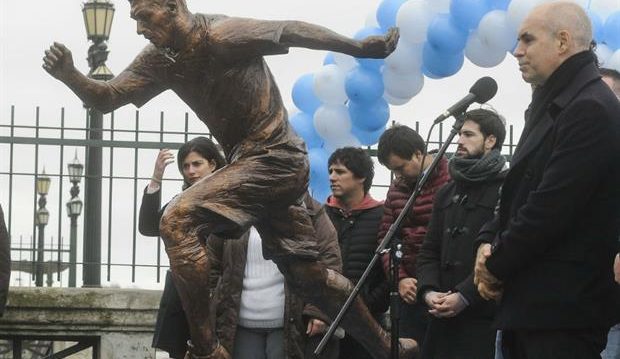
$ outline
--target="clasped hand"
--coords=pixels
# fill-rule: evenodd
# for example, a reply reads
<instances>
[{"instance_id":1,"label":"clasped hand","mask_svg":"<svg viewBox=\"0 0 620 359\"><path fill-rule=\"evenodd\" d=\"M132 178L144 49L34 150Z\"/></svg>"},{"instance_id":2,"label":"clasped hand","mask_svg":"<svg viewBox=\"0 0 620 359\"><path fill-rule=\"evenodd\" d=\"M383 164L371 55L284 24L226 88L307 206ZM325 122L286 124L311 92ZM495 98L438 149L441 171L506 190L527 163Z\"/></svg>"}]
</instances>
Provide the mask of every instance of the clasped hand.
<instances>
[{"instance_id":1,"label":"clasped hand","mask_svg":"<svg viewBox=\"0 0 620 359\"><path fill-rule=\"evenodd\" d=\"M429 313L439 318L448 318L456 316L466 308L467 304L463 298L459 293L454 293L450 291L444 292L428 291L424 297L426 304L430 307Z\"/></svg>"},{"instance_id":2,"label":"clasped hand","mask_svg":"<svg viewBox=\"0 0 620 359\"><path fill-rule=\"evenodd\" d=\"M475 263L474 274L474 284L476 285L481 297L487 300L492 300L499 301L503 292L502 282L499 280L489 272L486 266L486 262L491 254L491 245L487 243L482 245L478 249Z\"/></svg>"}]
</instances>

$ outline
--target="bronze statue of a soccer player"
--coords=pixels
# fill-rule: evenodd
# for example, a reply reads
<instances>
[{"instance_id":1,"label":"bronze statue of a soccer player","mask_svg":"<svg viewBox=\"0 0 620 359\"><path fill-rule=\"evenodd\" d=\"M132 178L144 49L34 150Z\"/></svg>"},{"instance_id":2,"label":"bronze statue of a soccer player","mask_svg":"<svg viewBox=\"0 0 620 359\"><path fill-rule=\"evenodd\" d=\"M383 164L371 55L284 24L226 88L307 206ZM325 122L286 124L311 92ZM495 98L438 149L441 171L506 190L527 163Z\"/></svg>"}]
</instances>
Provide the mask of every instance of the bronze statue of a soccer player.
<instances>
[{"instance_id":1,"label":"bronze statue of a soccer player","mask_svg":"<svg viewBox=\"0 0 620 359\"><path fill-rule=\"evenodd\" d=\"M84 103L104 111L110 111L129 103L141 106L164 90L171 89L193 109L224 149L229 165L189 188L169 204L160 225L174 278L189 322L192 341L186 358L226 358L229 354L217 343L209 316L209 261L201 239L206 232L236 238L254 224L263 238L263 253L277 264L292 289L333 317L353 287L347 279L318 262L313 226L301 200L308 184L308 163L304 144L291 130L279 91L262 56L287 53L289 46L342 52L357 57L384 58L393 51L398 40L398 32L394 29L384 36L373 36L357 42L319 26L297 21L269 21L190 13L184 0L130 0L132 17L137 21L137 31L151 42L123 72L109 82L92 81L75 69L69 49L56 42L45 53L43 68L75 92ZM388 358L390 338L374 320L361 300L357 301L341 325L377 358ZM401 357L410 357L418 345L412 340L401 340Z\"/></svg>"}]
</instances>

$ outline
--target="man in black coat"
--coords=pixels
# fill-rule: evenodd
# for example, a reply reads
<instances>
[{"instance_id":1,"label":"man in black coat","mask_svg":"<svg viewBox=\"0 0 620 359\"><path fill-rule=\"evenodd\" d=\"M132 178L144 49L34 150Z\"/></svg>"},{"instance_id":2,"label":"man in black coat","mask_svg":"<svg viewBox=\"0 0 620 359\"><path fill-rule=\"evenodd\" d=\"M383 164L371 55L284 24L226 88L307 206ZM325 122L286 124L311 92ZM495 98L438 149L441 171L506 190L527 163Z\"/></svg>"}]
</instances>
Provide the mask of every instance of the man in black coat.
<instances>
[{"instance_id":1,"label":"man in black coat","mask_svg":"<svg viewBox=\"0 0 620 359\"><path fill-rule=\"evenodd\" d=\"M482 298L479 294L473 280L474 258L474 242L481 227L492 219L505 173L505 159L500 153L506 132L504 123L496 112L486 109L476 109L466 113L464 124L459 132L458 148L448 167L452 180L441 189L436 196L429 228L417 258L418 298L423 299L432 315L427 331L422 357L429 359L457 359L462 358L493 359L495 350L495 331L491 325L495 310L495 304Z\"/></svg>"},{"instance_id":2,"label":"man in black coat","mask_svg":"<svg viewBox=\"0 0 620 359\"><path fill-rule=\"evenodd\" d=\"M325 208L338 234L338 238L343 264L342 274L354 283L358 281L373 257L377 246L376 241L378 229L383 213L383 203L376 200L368 193L374 177L374 164L369 155L362 148L345 147L336 150L330 157L328 161L329 176L332 194L328 199ZM379 320L383 313L387 310L389 303L389 288L381 263L377 261L360 292L362 298L375 318ZM347 334L340 344L340 358L345 359L352 358L361 359L372 358L362 345Z\"/></svg>"},{"instance_id":3,"label":"man in black coat","mask_svg":"<svg viewBox=\"0 0 620 359\"><path fill-rule=\"evenodd\" d=\"M620 319L618 304L620 296L611 271L619 233L620 197L620 105L610 90L601 80L590 45L592 38L591 24L584 10L574 3L554 2L535 7L521 25L515 52L524 80L534 86L533 99L527 112L525 126L502 190L498 216L481 230L475 273L479 291L483 297L499 300L495 324L504 332L502 351L506 359L522 358L567 359L601 358L599 354L604 347L608 329Z\"/></svg>"}]
</instances>

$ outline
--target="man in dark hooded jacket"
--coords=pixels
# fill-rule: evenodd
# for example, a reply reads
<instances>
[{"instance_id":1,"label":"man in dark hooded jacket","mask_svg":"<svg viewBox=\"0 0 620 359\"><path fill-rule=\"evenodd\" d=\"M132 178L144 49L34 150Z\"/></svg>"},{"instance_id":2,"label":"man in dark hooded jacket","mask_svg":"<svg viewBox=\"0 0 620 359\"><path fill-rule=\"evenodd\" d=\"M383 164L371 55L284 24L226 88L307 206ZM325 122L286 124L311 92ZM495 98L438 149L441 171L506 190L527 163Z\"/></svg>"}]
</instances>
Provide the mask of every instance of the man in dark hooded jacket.
<instances>
[{"instance_id":1,"label":"man in dark hooded jacket","mask_svg":"<svg viewBox=\"0 0 620 359\"><path fill-rule=\"evenodd\" d=\"M505 125L497 113L486 109L478 109L467 112L464 123L459 133L458 148L448 167L452 180L437 193L428 231L417 257L418 298L427 305L432 315L428 329L422 358L437 359L449 359L466 358L489 359L494 358L495 330L491 325L495 310L495 304L482 298L478 292L473 280L474 258L474 242L481 227L492 218L504 177L505 158L500 153L505 136Z\"/></svg>"}]
</instances>

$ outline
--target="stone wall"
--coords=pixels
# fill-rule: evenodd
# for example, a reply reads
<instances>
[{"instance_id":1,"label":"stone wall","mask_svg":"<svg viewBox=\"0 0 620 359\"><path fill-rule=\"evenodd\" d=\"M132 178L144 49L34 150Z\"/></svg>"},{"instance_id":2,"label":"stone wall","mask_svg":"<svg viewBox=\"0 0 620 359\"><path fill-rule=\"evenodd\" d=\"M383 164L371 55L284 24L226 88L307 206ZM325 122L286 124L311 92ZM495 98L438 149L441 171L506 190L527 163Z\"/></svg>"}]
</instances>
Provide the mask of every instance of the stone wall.
<instances>
[{"instance_id":1,"label":"stone wall","mask_svg":"<svg viewBox=\"0 0 620 359\"><path fill-rule=\"evenodd\" d=\"M150 348L161 291L126 289L64 288L31 288L11 287L4 317L0 318L0 339L9 339L16 336L23 339L30 338L68 342L84 339L91 339L99 346L101 353L100 359L155 359L155 350ZM55 344L55 351L59 350L59 345ZM70 358L83 357L76 354Z\"/></svg>"}]
</instances>

